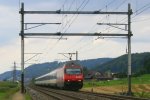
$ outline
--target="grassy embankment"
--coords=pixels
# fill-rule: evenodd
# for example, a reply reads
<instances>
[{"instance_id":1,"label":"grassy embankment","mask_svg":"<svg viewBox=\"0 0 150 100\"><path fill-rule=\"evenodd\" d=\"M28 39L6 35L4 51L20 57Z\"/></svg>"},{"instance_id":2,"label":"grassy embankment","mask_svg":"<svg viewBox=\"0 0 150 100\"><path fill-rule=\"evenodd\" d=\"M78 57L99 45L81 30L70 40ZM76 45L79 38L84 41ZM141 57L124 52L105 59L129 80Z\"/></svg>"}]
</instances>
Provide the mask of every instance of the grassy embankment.
<instances>
[{"instance_id":1,"label":"grassy embankment","mask_svg":"<svg viewBox=\"0 0 150 100\"><path fill-rule=\"evenodd\" d=\"M32 99L29 94L29 93L26 92L25 96L25 100L32 100Z\"/></svg>"},{"instance_id":2,"label":"grassy embankment","mask_svg":"<svg viewBox=\"0 0 150 100\"><path fill-rule=\"evenodd\" d=\"M84 82L84 86L82 90L87 91L101 92L104 93L118 93L122 94L126 92L127 92L127 88L128 90L127 85L128 87L127 82L128 84L127 78L123 78L123 79L116 80L104 81L98 81L94 80L90 81L86 81ZM143 75L139 77L132 77L132 90L135 96L142 97L150 98L150 74L146 74L144 75Z\"/></svg>"},{"instance_id":3,"label":"grassy embankment","mask_svg":"<svg viewBox=\"0 0 150 100\"><path fill-rule=\"evenodd\" d=\"M12 96L17 92L20 90L20 85L18 83L8 82L0 82L0 100L11 100ZM23 95L25 96L25 100L31 100L31 98L27 92Z\"/></svg>"},{"instance_id":4,"label":"grassy embankment","mask_svg":"<svg viewBox=\"0 0 150 100\"><path fill-rule=\"evenodd\" d=\"M9 100L7 99L11 98L12 95L19 90L19 87L17 83L9 82L0 82L0 100Z\"/></svg>"}]
</instances>

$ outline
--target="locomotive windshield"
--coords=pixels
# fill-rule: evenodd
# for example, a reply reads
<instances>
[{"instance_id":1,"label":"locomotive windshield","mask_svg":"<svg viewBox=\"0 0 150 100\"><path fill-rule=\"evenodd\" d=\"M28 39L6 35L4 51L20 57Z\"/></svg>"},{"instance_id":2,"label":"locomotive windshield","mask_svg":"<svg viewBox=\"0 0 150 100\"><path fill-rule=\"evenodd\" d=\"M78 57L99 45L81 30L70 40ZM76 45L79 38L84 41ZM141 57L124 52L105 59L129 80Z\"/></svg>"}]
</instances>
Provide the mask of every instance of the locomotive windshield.
<instances>
[{"instance_id":1,"label":"locomotive windshield","mask_svg":"<svg viewBox=\"0 0 150 100\"><path fill-rule=\"evenodd\" d=\"M65 74L81 74L81 69L77 68L67 68L65 72L67 73Z\"/></svg>"}]
</instances>

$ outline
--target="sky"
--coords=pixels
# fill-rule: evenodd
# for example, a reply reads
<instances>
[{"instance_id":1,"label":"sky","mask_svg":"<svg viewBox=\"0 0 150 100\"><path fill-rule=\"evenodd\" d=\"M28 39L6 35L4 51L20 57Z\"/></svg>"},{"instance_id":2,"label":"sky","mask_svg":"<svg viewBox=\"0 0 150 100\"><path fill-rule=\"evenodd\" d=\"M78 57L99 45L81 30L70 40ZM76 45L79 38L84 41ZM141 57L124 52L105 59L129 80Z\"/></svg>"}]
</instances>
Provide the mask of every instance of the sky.
<instances>
[{"instance_id":1,"label":"sky","mask_svg":"<svg viewBox=\"0 0 150 100\"><path fill-rule=\"evenodd\" d=\"M0 0L0 61L0 73L7 71L13 70L13 63L16 62L17 69L20 70L21 54L21 38L19 35L21 29L21 25L20 20L21 20L19 12L21 6L20 5L21 2L25 2L24 3L25 10L32 11L54 11L58 10L65 11L112 11L118 12L120 11L127 12L128 4L130 2L133 13L131 21L131 28L133 36L132 35L131 42L132 40L131 49L132 53L150 52L150 27L149 29L150 23L150 0L34 0L30 1L24 0ZM109 57L114 58L126 54L127 44L127 38L118 38L96 37L66 37L64 36L59 40L60 37L56 37L52 36L53 37L47 37L25 38L25 53L41 53L32 59L28 61L26 61L35 55L33 54L25 54L25 62L26 60L25 68L32 64L42 63L47 62L51 62L56 60L59 61L64 61L69 59L57 53L73 53L77 51L79 56L78 60L92 59L96 58ZM127 34L127 31L121 30L110 26L104 25L98 25L95 23L122 23L127 24L127 15L36 15L32 15L25 15L25 22L28 23L54 23L58 22L62 24L58 25L45 25L31 29L25 30L25 33L33 33L31 32L38 33L54 33L58 32L67 33L119 33ZM28 25L27 28L34 27L34 25ZM126 26L118 26L124 29ZM72 59L75 59L74 55Z\"/></svg>"}]
</instances>

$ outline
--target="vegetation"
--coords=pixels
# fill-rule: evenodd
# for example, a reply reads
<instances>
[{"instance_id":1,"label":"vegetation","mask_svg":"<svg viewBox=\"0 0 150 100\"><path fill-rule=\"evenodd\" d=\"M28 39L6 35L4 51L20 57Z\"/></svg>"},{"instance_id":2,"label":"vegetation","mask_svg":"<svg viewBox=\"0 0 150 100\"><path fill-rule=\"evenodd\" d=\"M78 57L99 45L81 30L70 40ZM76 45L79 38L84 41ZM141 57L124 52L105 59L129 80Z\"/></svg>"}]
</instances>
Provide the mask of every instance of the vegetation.
<instances>
[{"instance_id":1,"label":"vegetation","mask_svg":"<svg viewBox=\"0 0 150 100\"><path fill-rule=\"evenodd\" d=\"M137 73L139 75L146 74L150 74L150 56L146 56L148 57L145 57L144 61L144 65L143 66Z\"/></svg>"},{"instance_id":2,"label":"vegetation","mask_svg":"<svg viewBox=\"0 0 150 100\"><path fill-rule=\"evenodd\" d=\"M127 55L123 55L110 61L95 67L93 70L95 70L99 71L104 72L109 70L114 73L123 73L127 74L127 63L128 65L127 61L128 55L126 54ZM146 53L138 53L132 54L132 72L137 75L142 74L149 73L150 75L150 53L148 52L144 52Z\"/></svg>"},{"instance_id":3,"label":"vegetation","mask_svg":"<svg viewBox=\"0 0 150 100\"><path fill-rule=\"evenodd\" d=\"M18 84L17 83L9 82L0 82L0 100L9 100L7 99L11 98L12 95L19 90Z\"/></svg>"},{"instance_id":4,"label":"vegetation","mask_svg":"<svg viewBox=\"0 0 150 100\"><path fill-rule=\"evenodd\" d=\"M119 85L123 85L127 84L127 78L123 78L118 80L102 81L93 80L91 81L84 81L84 87L88 87L99 86L108 86ZM150 74L144 74L146 75L142 75L139 77L132 77L132 84L150 84Z\"/></svg>"},{"instance_id":5,"label":"vegetation","mask_svg":"<svg viewBox=\"0 0 150 100\"><path fill-rule=\"evenodd\" d=\"M25 96L25 100L32 100L32 99L28 92L26 92Z\"/></svg>"},{"instance_id":6,"label":"vegetation","mask_svg":"<svg viewBox=\"0 0 150 100\"><path fill-rule=\"evenodd\" d=\"M110 90L112 94L112 92L115 93L123 94L127 92L127 78L123 78L118 80L102 81L93 80L89 81L84 81L84 85L83 90L85 89L89 91L91 91L92 89L92 92L94 87L95 91L97 89L96 93L97 92L101 91L102 92L106 92L106 90L109 94ZM150 98L150 74L144 74L146 75L142 75L138 77L132 77L132 89L134 93L132 93L136 96L146 98ZM98 89L99 87L99 91Z\"/></svg>"},{"instance_id":7,"label":"vegetation","mask_svg":"<svg viewBox=\"0 0 150 100\"><path fill-rule=\"evenodd\" d=\"M83 68L83 75L86 76L89 72L88 68L84 67Z\"/></svg>"},{"instance_id":8,"label":"vegetation","mask_svg":"<svg viewBox=\"0 0 150 100\"><path fill-rule=\"evenodd\" d=\"M150 92L146 92L142 91L143 92L136 92L135 91L134 96L144 98L150 98Z\"/></svg>"}]
</instances>

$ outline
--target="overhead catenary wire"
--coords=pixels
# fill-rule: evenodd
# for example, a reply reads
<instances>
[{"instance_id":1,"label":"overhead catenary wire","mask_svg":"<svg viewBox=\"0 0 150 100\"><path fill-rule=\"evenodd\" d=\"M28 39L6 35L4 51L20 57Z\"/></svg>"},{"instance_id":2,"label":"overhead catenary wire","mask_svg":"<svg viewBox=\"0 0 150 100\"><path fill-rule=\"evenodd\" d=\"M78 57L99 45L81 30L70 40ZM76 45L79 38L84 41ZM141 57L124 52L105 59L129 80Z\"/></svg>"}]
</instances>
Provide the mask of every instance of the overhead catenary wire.
<instances>
[{"instance_id":1,"label":"overhead catenary wire","mask_svg":"<svg viewBox=\"0 0 150 100\"><path fill-rule=\"evenodd\" d=\"M63 13L62 17L62 21L63 25L62 23L60 30L58 28L57 31L59 30L60 33L63 29L64 27L64 25L63 24L65 23L63 23L65 18L67 19L67 13L65 16ZM67 11L70 11L72 7L73 3L74 5L75 0L72 0L72 1ZM64 7L65 5L62 6L63 12L65 10ZM66 20L66 21L67 21L68 20Z\"/></svg>"},{"instance_id":2,"label":"overhead catenary wire","mask_svg":"<svg viewBox=\"0 0 150 100\"><path fill-rule=\"evenodd\" d=\"M148 6L147 8L143 9L144 10L138 9L141 10L140 13L139 13L136 15L134 16L136 16L149 8ZM147 4L146 3L146 5L147 5ZM143 7L142 6L142 8L143 8ZM125 17L125 19L126 19L126 18ZM123 20L124 20L124 19L123 18ZM126 48L127 48L127 47L126 46Z\"/></svg>"},{"instance_id":3,"label":"overhead catenary wire","mask_svg":"<svg viewBox=\"0 0 150 100\"><path fill-rule=\"evenodd\" d=\"M119 4L119 6L115 8L114 10L119 9L119 7L121 7L127 1L125 0ZM89 43L86 43L83 45L83 47L80 47L78 49L80 49L80 50L83 49L84 47L89 46ZM104 17L104 18L103 17L101 21L108 17ZM109 5L114 2L112 2L113 0L109 3ZM79 42L83 41L83 39L78 42L78 43L75 44L78 44ZM103 30L108 30L109 28L107 28ZM107 11L107 5L106 5L106 11ZM95 24L94 28L97 25ZM93 42L93 39L90 44ZM76 46L74 45L74 47ZM109 16L108 16L109 17ZM93 27L92 27L93 28Z\"/></svg>"},{"instance_id":4,"label":"overhead catenary wire","mask_svg":"<svg viewBox=\"0 0 150 100\"><path fill-rule=\"evenodd\" d=\"M115 0L113 0L106 5L107 6L111 5L114 1ZM84 39L80 39L78 43L75 44L77 44L83 40ZM101 10L105 8L105 6L101 9L99 10ZM88 34L90 32L89 30Z\"/></svg>"},{"instance_id":5,"label":"overhead catenary wire","mask_svg":"<svg viewBox=\"0 0 150 100\"><path fill-rule=\"evenodd\" d=\"M76 20L79 14L75 14L71 16L71 18L66 22L65 26L63 27L62 32L64 32L64 33L67 32L67 30L70 28L74 21ZM80 11L80 10L84 9L85 6L87 5L87 3L89 2L89 0L87 0L87 2L85 2L86 0L84 0L77 9L76 11ZM65 28L67 28L65 29ZM83 7L82 6L83 6ZM82 8L81 8L82 7Z\"/></svg>"},{"instance_id":6,"label":"overhead catenary wire","mask_svg":"<svg viewBox=\"0 0 150 100\"><path fill-rule=\"evenodd\" d=\"M71 27L72 24L74 23L75 20L76 20L79 14L75 14L71 16L71 18L67 22L64 27L63 26L64 33L67 32L67 30ZM86 1L86 0L85 0L80 4L80 6L76 9L76 11L79 11L84 9L86 5L88 4L89 0ZM70 10L71 7L70 6L68 10ZM66 30L65 27L67 27ZM71 23L69 24L69 22ZM60 38L62 38L62 36ZM83 4L84 4L84 5ZM82 6L83 6L83 7ZM76 15L76 16L75 15ZM74 16L75 16L75 17ZM72 19L73 19L73 20ZM65 29L65 30L64 29Z\"/></svg>"},{"instance_id":7,"label":"overhead catenary wire","mask_svg":"<svg viewBox=\"0 0 150 100\"><path fill-rule=\"evenodd\" d=\"M150 5L150 3L147 3L147 4L138 9L134 12L133 11L133 16L131 17L132 19L133 20L133 18L140 14L146 10L150 8L149 7L143 10L143 8L144 8ZM119 22L126 22L127 17L124 18L119 21ZM105 29L103 30L107 30L111 28L109 27ZM136 12L140 12L139 11L141 12L137 14ZM143 11L140 11L141 10ZM124 21L124 20L125 20L126 21ZM134 22L135 21L133 21L133 22ZM113 29L114 29L114 28L113 27Z\"/></svg>"},{"instance_id":8,"label":"overhead catenary wire","mask_svg":"<svg viewBox=\"0 0 150 100\"><path fill-rule=\"evenodd\" d=\"M76 20L79 14L77 14L78 15L75 14L67 22L63 28L62 31L64 30L64 32L63 33L66 33L69 28L70 28L74 21ZM84 0L77 9L76 11L80 11L80 10L83 10L84 8L88 4L89 0L86 1L86 0ZM68 10L70 10L71 9L71 6L69 8ZM61 36L60 39L58 41L63 37ZM71 5L74 3L72 2ZM72 20L73 17L75 18ZM69 22L71 23L68 25ZM67 28L65 29L66 26ZM67 27L67 25L69 26ZM84 4L84 3L86 3ZM83 7L82 7L83 6ZM82 7L82 8L81 7ZM76 15L76 16L75 15ZM74 17L75 16L75 17ZM70 21L71 21L71 22ZM64 29L65 29L65 30Z\"/></svg>"},{"instance_id":9,"label":"overhead catenary wire","mask_svg":"<svg viewBox=\"0 0 150 100\"><path fill-rule=\"evenodd\" d=\"M49 51L53 50L55 48L55 46L57 46L58 43L58 41L55 42L49 49L50 40L47 45L42 51L44 53L43 55L39 56L39 59L41 59L41 60L44 59L44 56L48 54ZM65 0L62 6L64 6L67 3L68 0ZM42 26L42 25L45 25L45 24L40 24L40 25L34 27ZM55 38L49 38L49 39L55 39ZM44 53L45 52L45 49L48 52ZM39 37L36 37L36 38L39 38ZM28 29L30 29L29 27ZM33 27L33 28L35 28ZM43 38L43 37L42 37ZM47 38L48 39L48 38ZM57 38L56 38L57 39ZM65 38L66 39L66 38Z\"/></svg>"},{"instance_id":10,"label":"overhead catenary wire","mask_svg":"<svg viewBox=\"0 0 150 100\"><path fill-rule=\"evenodd\" d=\"M149 18L140 19L132 21L132 23L138 22L142 22L150 20L150 16Z\"/></svg>"},{"instance_id":11,"label":"overhead catenary wire","mask_svg":"<svg viewBox=\"0 0 150 100\"><path fill-rule=\"evenodd\" d=\"M62 18L62 26L60 30L61 33L65 28L66 26L67 28L67 29L66 29L64 33L68 30L71 25L72 23L73 25L73 21L77 20L76 19L76 16L73 20L72 22L72 19L75 15L75 14L68 20L67 21L65 25L63 23L64 20L67 15L64 15L63 13ZM79 11L80 10L80 6L81 8L82 6L86 0L84 0L77 9L76 11ZM75 0L73 0L73 1L70 6L68 10L69 12L71 8L73 3L74 3ZM62 6L63 8L64 11L64 5ZM61 36L59 40L63 37ZM70 24L69 23L71 21L71 24ZM68 24L69 24L69 26L67 27ZM88 0L88 1L89 1L90 0ZM78 15L78 14L77 13L77 15Z\"/></svg>"},{"instance_id":12,"label":"overhead catenary wire","mask_svg":"<svg viewBox=\"0 0 150 100\"><path fill-rule=\"evenodd\" d=\"M100 9L100 11L104 9L105 9L106 6L109 6L115 2L116 1L112 0L111 1ZM81 39L72 46L68 48L75 48L79 43L83 41L83 36ZM91 31L96 25L95 23L87 33L91 32ZM65 51L66 51L66 50L65 49Z\"/></svg>"},{"instance_id":13,"label":"overhead catenary wire","mask_svg":"<svg viewBox=\"0 0 150 100\"><path fill-rule=\"evenodd\" d=\"M59 42L58 39L49 49L49 45L50 43L49 41L47 45L42 51L44 54L40 57L39 56L39 61L43 60L44 58L48 53L49 52L55 48ZM65 0L61 7L59 8L62 9L64 10L64 7L68 0ZM62 22L61 26L63 26L64 16L65 15L62 15L61 24ZM56 33L59 29L60 25L59 25L56 31ZM46 49L46 53L43 52L45 52ZM60 40L60 39L59 38L59 40Z\"/></svg>"},{"instance_id":14,"label":"overhead catenary wire","mask_svg":"<svg viewBox=\"0 0 150 100\"><path fill-rule=\"evenodd\" d=\"M136 8L137 10L135 12L134 11L132 16L131 19L133 20L133 23L136 16L136 17L145 11L148 10L150 8L149 6L150 6L150 2L145 4L146 4L138 9ZM123 18L122 20L119 21L122 22L124 21L125 22L127 20L127 17ZM125 20L125 21L124 20Z\"/></svg>"}]
</instances>

